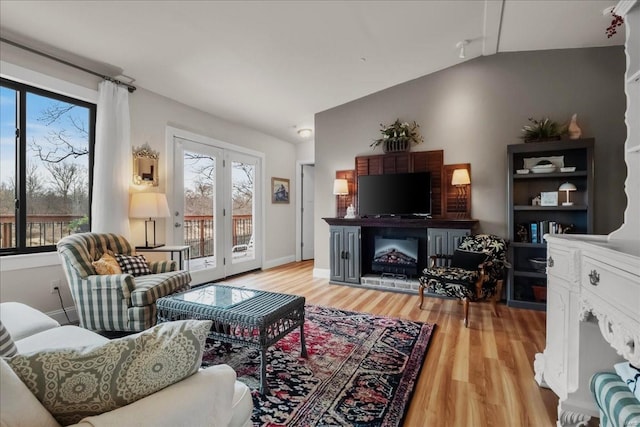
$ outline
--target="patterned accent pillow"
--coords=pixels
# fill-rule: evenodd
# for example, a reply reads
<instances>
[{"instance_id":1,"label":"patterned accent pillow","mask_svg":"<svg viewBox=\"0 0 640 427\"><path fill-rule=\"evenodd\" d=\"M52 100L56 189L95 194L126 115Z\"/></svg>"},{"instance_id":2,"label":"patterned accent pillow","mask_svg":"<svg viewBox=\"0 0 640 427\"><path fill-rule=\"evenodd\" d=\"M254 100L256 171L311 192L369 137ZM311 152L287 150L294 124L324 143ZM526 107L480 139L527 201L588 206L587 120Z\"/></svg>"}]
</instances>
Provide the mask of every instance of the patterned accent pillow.
<instances>
[{"instance_id":1,"label":"patterned accent pillow","mask_svg":"<svg viewBox=\"0 0 640 427\"><path fill-rule=\"evenodd\" d=\"M142 255L136 255L132 256L119 254L115 254L115 257L123 273L130 274L134 276L138 276L147 275L152 273L147 262L146 258Z\"/></svg>"},{"instance_id":2,"label":"patterned accent pillow","mask_svg":"<svg viewBox=\"0 0 640 427\"><path fill-rule=\"evenodd\" d=\"M0 320L0 357L11 357L17 354L17 348L8 330L4 326Z\"/></svg>"},{"instance_id":3,"label":"patterned accent pillow","mask_svg":"<svg viewBox=\"0 0 640 427\"><path fill-rule=\"evenodd\" d=\"M100 275L104 275L121 274L122 272L121 268L117 260L111 255L105 252L98 260L91 262L96 271Z\"/></svg>"},{"instance_id":4,"label":"patterned accent pillow","mask_svg":"<svg viewBox=\"0 0 640 427\"><path fill-rule=\"evenodd\" d=\"M479 265L483 263L488 259L488 255L482 252L466 251L455 249L451 263L451 267L461 268L467 270L477 270Z\"/></svg>"},{"instance_id":5,"label":"patterned accent pillow","mask_svg":"<svg viewBox=\"0 0 640 427\"><path fill-rule=\"evenodd\" d=\"M63 425L79 422L82 418L103 413L132 403L181 380L197 372L201 364L206 338L212 325L212 321L182 320L161 324L141 333L114 340L102 345L70 349L48 350L15 356L7 361L15 372L47 410Z\"/></svg>"}]
</instances>

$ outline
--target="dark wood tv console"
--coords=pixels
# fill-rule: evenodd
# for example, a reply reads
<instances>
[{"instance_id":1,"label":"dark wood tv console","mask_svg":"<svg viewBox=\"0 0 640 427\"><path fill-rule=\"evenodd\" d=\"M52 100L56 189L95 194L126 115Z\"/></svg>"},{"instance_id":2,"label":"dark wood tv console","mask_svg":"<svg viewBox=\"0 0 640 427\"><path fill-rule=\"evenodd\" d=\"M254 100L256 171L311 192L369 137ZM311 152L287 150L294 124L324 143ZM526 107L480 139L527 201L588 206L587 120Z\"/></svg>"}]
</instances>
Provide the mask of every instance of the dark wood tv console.
<instances>
[{"instance_id":1,"label":"dark wood tv console","mask_svg":"<svg viewBox=\"0 0 640 427\"><path fill-rule=\"evenodd\" d=\"M371 264L374 254L374 244L376 236L403 239L410 238L418 240L418 273L426 267L430 254L450 254L457 248L462 238L471 233L478 224L478 220L468 219L401 218L397 217L382 217L380 218L323 218L330 226L330 282L335 283L371 287L372 280L362 280L372 276L379 277L380 273L373 273ZM404 292L418 292L417 277L407 279L386 281L382 288Z\"/></svg>"}]
</instances>

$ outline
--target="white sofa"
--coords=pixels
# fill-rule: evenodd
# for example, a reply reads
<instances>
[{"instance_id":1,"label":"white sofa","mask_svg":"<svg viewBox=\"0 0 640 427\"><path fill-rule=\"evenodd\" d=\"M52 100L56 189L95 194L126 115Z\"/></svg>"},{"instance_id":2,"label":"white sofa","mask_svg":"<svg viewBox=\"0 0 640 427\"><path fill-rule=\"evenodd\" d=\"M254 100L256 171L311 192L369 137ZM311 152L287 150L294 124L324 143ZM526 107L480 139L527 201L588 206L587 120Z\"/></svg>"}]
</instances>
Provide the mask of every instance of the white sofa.
<instances>
[{"instance_id":1,"label":"white sofa","mask_svg":"<svg viewBox=\"0 0 640 427\"><path fill-rule=\"evenodd\" d=\"M121 408L100 415L85 418L75 425L100 427L113 426L172 426L252 427L251 418L253 404L249 388L236 380L235 371L227 365L219 365L201 370L195 374L162 390ZM19 353L30 353L45 349L78 347L106 343L108 339L91 331L75 326L63 326L43 313L21 303L8 302L0 304L0 320L11 335ZM46 410L12 370L5 360L0 360L0 427L44 426L60 426Z\"/></svg>"}]
</instances>

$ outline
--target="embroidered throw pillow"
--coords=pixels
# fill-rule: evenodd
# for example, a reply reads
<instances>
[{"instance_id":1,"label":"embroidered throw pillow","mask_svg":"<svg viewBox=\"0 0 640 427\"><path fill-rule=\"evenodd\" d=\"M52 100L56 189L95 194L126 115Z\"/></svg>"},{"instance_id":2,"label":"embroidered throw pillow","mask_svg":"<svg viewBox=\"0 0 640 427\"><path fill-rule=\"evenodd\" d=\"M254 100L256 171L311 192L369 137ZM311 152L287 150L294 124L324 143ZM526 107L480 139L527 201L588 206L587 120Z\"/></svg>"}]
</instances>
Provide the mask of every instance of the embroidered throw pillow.
<instances>
[{"instance_id":1,"label":"embroidered throw pillow","mask_svg":"<svg viewBox=\"0 0 640 427\"><path fill-rule=\"evenodd\" d=\"M195 373L200 368L206 338L213 322L194 320L182 320L160 324L141 333L113 340L105 344L71 349L47 350L15 356L7 361L14 371L48 411L63 425L73 424L88 416L100 414L129 404L150 395Z\"/></svg>"},{"instance_id":2,"label":"embroidered throw pillow","mask_svg":"<svg viewBox=\"0 0 640 427\"><path fill-rule=\"evenodd\" d=\"M0 320L0 357L11 357L17 354L17 348L8 330L4 326Z\"/></svg>"},{"instance_id":3,"label":"embroidered throw pillow","mask_svg":"<svg viewBox=\"0 0 640 427\"><path fill-rule=\"evenodd\" d=\"M130 274L134 276L138 276L147 275L152 273L147 263L146 258L142 255L136 255L132 256L119 254L115 254L115 257L123 273Z\"/></svg>"},{"instance_id":4,"label":"embroidered throw pillow","mask_svg":"<svg viewBox=\"0 0 640 427\"><path fill-rule=\"evenodd\" d=\"M467 270L477 270L478 266L484 262L488 259L488 255L482 252L465 251L456 249L453 255L451 263L451 267L455 267L460 268Z\"/></svg>"},{"instance_id":5,"label":"embroidered throw pillow","mask_svg":"<svg viewBox=\"0 0 640 427\"><path fill-rule=\"evenodd\" d=\"M118 262L111 254L104 253L101 258L97 260L92 262L92 264L98 275L102 275L121 274L122 271Z\"/></svg>"},{"instance_id":6,"label":"embroidered throw pillow","mask_svg":"<svg viewBox=\"0 0 640 427\"><path fill-rule=\"evenodd\" d=\"M614 364L614 368L619 377L628 385L631 391L638 400L640 400L640 369L632 365L628 362L623 362L615 365Z\"/></svg>"}]
</instances>

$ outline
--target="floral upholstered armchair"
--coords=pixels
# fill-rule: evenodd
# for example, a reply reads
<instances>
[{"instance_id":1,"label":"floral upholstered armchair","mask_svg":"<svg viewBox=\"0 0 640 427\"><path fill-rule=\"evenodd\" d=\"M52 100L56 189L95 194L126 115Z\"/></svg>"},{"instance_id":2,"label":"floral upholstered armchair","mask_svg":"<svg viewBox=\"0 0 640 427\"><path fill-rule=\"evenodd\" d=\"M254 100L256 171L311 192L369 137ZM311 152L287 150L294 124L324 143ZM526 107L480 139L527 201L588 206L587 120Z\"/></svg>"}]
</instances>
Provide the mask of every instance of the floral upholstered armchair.
<instances>
[{"instance_id":1,"label":"floral upholstered armchair","mask_svg":"<svg viewBox=\"0 0 640 427\"><path fill-rule=\"evenodd\" d=\"M503 283L506 273L506 269L510 266L506 258L507 241L495 235L480 234L472 236L468 236L463 239L453 255L434 255L430 257L429 267L423 270L423 274L419 279L420 308L422 308L425 292L461 299L463 303L464 313L464 325L468 327L469 301L491 300L494 313L497 317L496 303L501 296Z\"/></svg>"}]
</instances>

